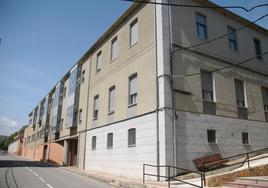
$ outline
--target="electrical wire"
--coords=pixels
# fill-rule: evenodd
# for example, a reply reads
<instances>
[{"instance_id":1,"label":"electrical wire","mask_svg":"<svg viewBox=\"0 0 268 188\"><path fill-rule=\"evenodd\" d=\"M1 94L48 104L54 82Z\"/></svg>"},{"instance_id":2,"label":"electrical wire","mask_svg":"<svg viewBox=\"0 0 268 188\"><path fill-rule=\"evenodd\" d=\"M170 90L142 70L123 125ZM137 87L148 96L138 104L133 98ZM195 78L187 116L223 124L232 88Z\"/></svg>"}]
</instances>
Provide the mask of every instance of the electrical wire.
<instances>
[{"instance_id":1,"label":"electrical wire","mask_svg":"<svg viewBox=\"0 0 268 188\"><path fill-rule=\"evenodd\" d=\"M268 3L256 5L256 6L249 8L248 8L241 6L208 6L192 5L182 4L168 3L164 3L154 2L143 0L120 0L123 1L136 3L140 3L151 4L158 5L173 6L177 7L194 8L202 8L219 9L241 9L247 12L250 12L258 8L264 7L268 6Z\"/></svg>"},{"instance_id":2,"label":"electrical wire","mask_svg":"<svg viewBox=\"0 0 268 188\"><path fill-rule=\"evenodd\" d=\"M231 65L230 65L223 67L211 70L207 70L205 71L211 73L219 71L233 67L239 67L239 65L241 65L251 61L261 56L263 56L267 54L268 54L268 51L267 51L263 52L263 53L253 57L247 59L241 62ZM206 73L197 72L199 73L186 74L182 75L172 75L173 78L177 78L190 77L199 75L204 74Z\"/></svg>"},{"instance_id":3,"label":"electrical wire","mask_svg":"<svg viewBox=\"0 0 268 188\"><path fill-rule=\"evenodd\" d=\"M232 34L242 30L248 27L252 24L254 24L259 21L263 19L268 16L268 13L264 15L257 19L252 22L249 23L251 24L244 25L241 27L232 32L224 34L212 39L204 41L205 42L201 42L190 46L184 47L174 50L171 52L172 54L179 51L184 50L185 50L196 47L210 43L223 38L228 36Z\"/></svg>"}]
</instances>

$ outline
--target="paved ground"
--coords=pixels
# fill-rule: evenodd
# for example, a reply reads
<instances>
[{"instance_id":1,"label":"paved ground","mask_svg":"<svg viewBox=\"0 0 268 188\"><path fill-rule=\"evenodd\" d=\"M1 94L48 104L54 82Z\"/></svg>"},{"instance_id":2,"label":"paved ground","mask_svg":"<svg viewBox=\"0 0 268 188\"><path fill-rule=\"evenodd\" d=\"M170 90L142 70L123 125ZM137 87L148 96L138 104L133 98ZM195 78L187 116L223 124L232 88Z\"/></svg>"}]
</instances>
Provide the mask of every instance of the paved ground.
<instances>
[{"instance_id":1,"label":"paved ground","mask_svg":"<svg viewBox=\"0 0 268 188\"><path fill-rule=\"evenodd\" d=\"M85 177L60 168L37 162L29 161L23 159L19 157L11 155L2 155L0 158L0 188L79 188L114 188L114 186Z\"/></svg>"}]
</instances>

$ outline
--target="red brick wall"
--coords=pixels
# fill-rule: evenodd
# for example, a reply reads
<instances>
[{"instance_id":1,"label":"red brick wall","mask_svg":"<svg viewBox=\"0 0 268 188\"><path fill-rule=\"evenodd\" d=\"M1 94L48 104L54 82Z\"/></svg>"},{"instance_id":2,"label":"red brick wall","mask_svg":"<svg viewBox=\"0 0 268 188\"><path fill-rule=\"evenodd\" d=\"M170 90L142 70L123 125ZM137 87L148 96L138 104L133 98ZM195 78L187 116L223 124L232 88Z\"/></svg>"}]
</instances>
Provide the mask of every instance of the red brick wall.
<instances>
[{"instance_id":1,"label":"red brick wall","mask_svg":"<svg viewBox=\"0 0 268 188\"><path fill-rule=\"evenodd\" d=\"M32 160L41 161L43 160L43 147L45 146L42 145L37 146L35 148L34 159Z\"/></svg>"},{"instance_id":2,"label":"red brick wall","mask_svg":"<svg viewBox=\"0 0 268 188\"><path fill-rule=\"evenodd\" d=\"M64 151L63 142L59 142L55 143L50 143L48 146L48 150L50 150L49 153L49 162L51 162L61 165L63 164Z\"/></svg>"}]
</instances>

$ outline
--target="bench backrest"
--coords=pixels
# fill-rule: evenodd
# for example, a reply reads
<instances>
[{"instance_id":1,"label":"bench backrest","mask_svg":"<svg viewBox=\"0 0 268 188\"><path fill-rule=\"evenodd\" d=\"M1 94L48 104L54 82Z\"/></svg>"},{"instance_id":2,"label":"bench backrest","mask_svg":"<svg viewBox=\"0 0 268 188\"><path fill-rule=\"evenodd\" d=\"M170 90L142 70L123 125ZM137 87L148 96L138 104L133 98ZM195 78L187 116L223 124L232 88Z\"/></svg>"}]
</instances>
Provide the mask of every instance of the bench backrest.
<instances>
[{"instance_id":1,"label":"bench backrest","mask_svg":"<svg viewBox=\"0 0 268 188\"><path fill-rule=\"evenodd\" d=\"M223 159L221 155L219 154L214 154L212 155L199 158L193 160L194 164L198 170L202 169L204 163L208 163L218 161Z\"/></svg>"}]
</instances>

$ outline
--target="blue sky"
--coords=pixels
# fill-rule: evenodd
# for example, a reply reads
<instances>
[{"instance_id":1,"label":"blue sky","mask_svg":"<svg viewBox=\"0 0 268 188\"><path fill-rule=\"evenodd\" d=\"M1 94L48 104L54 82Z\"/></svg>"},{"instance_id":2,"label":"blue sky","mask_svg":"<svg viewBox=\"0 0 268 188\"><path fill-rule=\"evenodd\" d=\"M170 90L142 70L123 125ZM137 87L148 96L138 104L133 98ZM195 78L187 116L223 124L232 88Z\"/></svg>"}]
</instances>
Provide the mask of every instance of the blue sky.
<instances>
[{"instance_id":1,"label":"blue sky","mask_svg":"<svg viewBox=\"0 0 268 188\"><path fill-rule=\"evenodd\" d=\"M130 3L117 0L16 0L0 0L0 36L2 39L0 47L0 134L9 134L17 130L28 121L27 115L34 107L49 91L53 86L70 68L117 18L129 7ZM268 0L212 0L219 5L242 5L247 7L251 7L257 4L268 3ZM268 12L268 7L258 9L249 13L236 10L235 12L250 20L254 20ZM268 20L267 18L257 23L268 29Z\"/></svg>"}]
</instances>

